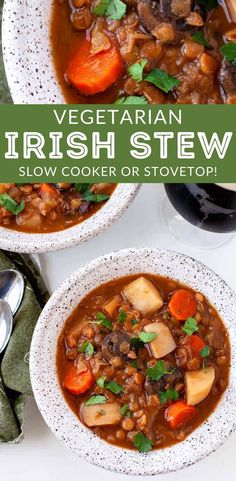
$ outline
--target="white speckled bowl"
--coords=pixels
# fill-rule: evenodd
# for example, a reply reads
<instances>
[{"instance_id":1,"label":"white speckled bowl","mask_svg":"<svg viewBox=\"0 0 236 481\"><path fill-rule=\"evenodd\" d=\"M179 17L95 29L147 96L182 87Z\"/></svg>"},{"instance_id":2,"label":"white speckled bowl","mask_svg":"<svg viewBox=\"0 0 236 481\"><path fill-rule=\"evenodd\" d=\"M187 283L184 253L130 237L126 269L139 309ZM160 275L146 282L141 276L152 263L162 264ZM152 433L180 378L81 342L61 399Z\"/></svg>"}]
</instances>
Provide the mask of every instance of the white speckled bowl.
<instances>
[{"instance_id":1,"label":"white speckled bowl","mask_svg":"<svg viewBox=\"0 0 236 481\"><path fill-rule=\"evenodd\" d=\"M41 104L56 103L60 104L65 102L62 92L57 82L52 58L50 42L50 27L52 0L4 0L2 31L3 53L6 72L10 90L14 103L21 104Z\"/></svg>"},{"instance_id":2,"label":"white speckled bowl","mask_svg":"<svg viewBox=\"0 0 236 481\"><path fill-rule=\"evenodd\" d=\"M2 227L0 227L0 248L5 250L28 253L38 253L54 251L70 247L89 240L108 228L114 222L122 215L132 202L141 186L141 184L118 184L110 198L96 213L81 223L67 229L58 232L41 234L36 234L24 233Z\"/></svg>"},{"instance_id":3,"label":"white speckled bowl","mask_svg":"<svg viewBox=\"0 0 236 481\"><path fill-rule=\"evenodd\" d=\"M236 314L235 310L236 302L236 296L222 279L212 271L197 261L180 253L151 249L140 248L138 249L128 249L106 255L95 260L79 270L65 281L49 300L40 317L35 330L31 347L30 364L31 380L36 401L45 420L56 436L78 455L91 462L112 471L135 475L151 475L167 473L191 465L204 458L217 449L229 436L236 427ZM183 442L172 447L144 454L129 450L119 448L106 443L84 426L70 409L65 400L59 385L56 369L56 354L57 340L65 321L82 298L91 290L102 283L114 278L140 272L149 272L171 277L189 285L195 289L200 290L215 306L222 317L229 332L232 351L230 383L214 413L196 430Z\"/></svg>"}]
</instances>

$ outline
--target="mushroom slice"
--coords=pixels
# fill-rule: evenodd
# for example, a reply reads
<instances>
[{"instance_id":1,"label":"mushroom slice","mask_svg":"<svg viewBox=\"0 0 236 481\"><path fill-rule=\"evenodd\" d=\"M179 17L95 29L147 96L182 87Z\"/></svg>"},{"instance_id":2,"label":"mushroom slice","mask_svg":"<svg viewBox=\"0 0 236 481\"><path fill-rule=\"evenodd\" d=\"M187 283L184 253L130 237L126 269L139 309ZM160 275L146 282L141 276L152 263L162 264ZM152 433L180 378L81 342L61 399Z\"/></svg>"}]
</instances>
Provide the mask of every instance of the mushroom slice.
<instances>
[{"instance_id":1,"label":"mushroom slice","mask_svg":"<svg viewBox=\"0 0 236 481\"><path fill-rule=\"evenodd\" d=\"M124 332L120 332L116 331L118 332L112 332L107 335L103 340L101 346L103 357L108 361L109 361L115 356L117 356L124 360L128 359L127 355L129 352L131 347L130 344L130 337Z\"/></svg>"},{"instance_id":2,"label":"mushroom slice","mask_svg":"<svg viewBox=\"0 0 236 481\"><path fill-rule=\"evenodd\" d=\"M232 63L225 60L223 60L221 68L219 74L219 79L225 98L225 102L228 103L234 103L230 101L232 98L236 98L236 66Z\"/></svg>"},{"instance_id":3,"label":"mushroom slice","mask_svg":"<svg viewBox=\"0 0 236 481\"><path fill-rule=\"evenodd\" d=\"M197 371L189 371L185 374L185 378L187 395L187 404L193 406L203 401L209 394L214 382L215 378L215 369L211 366Z\"/></svg>"},{"instance_id":4,"label":"mushroom slice","mask_svg":"<svg viewBox=\"0 0 236 481\"><path fill-rule=\"evenodd\" d=\"M125 296L132 305L136 309L144 314L151 314L159 310L163 305L163 300L158 290L151 281L142 276L140 277L123 288L123 292Z\"/></svg>"},{"instance_id":5,"label":"mushroom slice","mask_svg":"<svg viewBox=\"0 0 236 481\"><path fill-rule=\"evenodd\" d=\"M157 334L156 338L152 341L149 344L153 356L157 359L161 358L172 352L177 347L173 337L169 328L165 324L161 322L151 323L144 327L144 331L149 333L153 332L153 333Z\"/></svg>"},{"instance_id":6,"label":"mushroom slice","mask_svg":"<svg viewBox=\"0 0 236 481\"><path fill-rule=\"evenodd\" d=\"M120 412L120 406L118 402L114 401L115 402L109 402L100 404L92 405L87 406L84 402L81 406L80 413L82 419L87 426L92 427L97 426L114 425L118 424L121 420L122 416Z\"/></svg>"}]
</instances>

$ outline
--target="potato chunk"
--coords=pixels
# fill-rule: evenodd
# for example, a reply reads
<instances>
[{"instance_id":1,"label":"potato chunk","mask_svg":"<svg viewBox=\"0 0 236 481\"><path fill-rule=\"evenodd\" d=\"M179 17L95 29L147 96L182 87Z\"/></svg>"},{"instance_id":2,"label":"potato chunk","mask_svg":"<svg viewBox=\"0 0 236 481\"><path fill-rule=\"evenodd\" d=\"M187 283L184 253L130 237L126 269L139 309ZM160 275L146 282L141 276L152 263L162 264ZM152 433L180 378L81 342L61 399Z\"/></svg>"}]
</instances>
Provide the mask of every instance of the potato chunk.
<instances>
[{"instance_id":1,"label":"potato chunk","mask_svg":"<svg viewBox=\"0 0 236 481\"><path fill-rule=\"evenodd\" d=\"M83 420L86 425L90 427L96 426L111 425L115 425L119 423L122 417L120 410L120 406L118 402L115 401L113 402L86 406L85 404L82 404L80 413Z\"/></svg>"},{"instance_id":2,"label":"potato chunk","mask_svg":"<svg viewBox=\"0 0 236 481\"><path fill-rule=\"evenodd\" d=\"M165 356L177 348L176 344L172 335L169 328L165 324L161 322L157 322L155 323L150 323L144 327L144 331L149 333L152 332L157 334L157 337L152 341L149 344L153 356L157 359L161 358Z\"/></svg>"},{"instance_id":3,"label":"potato chunk","mask_svg":"<svg viewBox=\"0 0 236 481\"><path fill-rule=\"evenodd\" d=\"M235 0L225 0L225 3L229 12L231 19L234 22L236 22L236 4Z\"/></svg>"},{"instance_id":4,"label":"potato chunk","mask_svg":"<svg viewBox=\"0 0 236 481\"><path fill-rule=\"evenodd\" d=\"M108 317L112 318L119 306L122 304L122 300L120 296L118 295L116 295L110 300L104 304L102 308L104 312Z\"/></svg>"},{"instance_id":5,"label":"potato chunk","mask_svg":"<svg viewBox=\"0 0 236 481\"><path fill-rule=\"evenodd\" d=\"M134 307L136 309L144 314L149 314L153 313L158 310L163 306L163 301L161 296L157 288L153 284L153 283L144 277L141 276L131 283L124 287L123 292L128 300Z\"/></svg>"},{"instance_id":6,"label":"potato chunk","mask_svg":"<svg viewBox=\"0 0 236 481\"><path fill-rule=\"evenodd\" d=\"M208 395L213 385L215 378L215 371L213 367L205 367L207 368L196 371L192 371L186 372L185 379L186 383L187 399L187 405L195 405L203 401Z\"/></svg>"}]
</instances>

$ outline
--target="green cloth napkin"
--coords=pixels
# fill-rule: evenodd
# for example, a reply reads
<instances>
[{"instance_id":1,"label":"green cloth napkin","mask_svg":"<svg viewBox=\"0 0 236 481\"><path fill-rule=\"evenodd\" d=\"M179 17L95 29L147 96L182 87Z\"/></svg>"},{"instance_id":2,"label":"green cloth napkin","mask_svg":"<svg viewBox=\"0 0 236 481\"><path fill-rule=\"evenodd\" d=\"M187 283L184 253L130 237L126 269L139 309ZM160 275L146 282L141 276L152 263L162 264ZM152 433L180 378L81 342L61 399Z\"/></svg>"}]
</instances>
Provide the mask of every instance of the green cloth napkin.
<instances>
[{"instance_id":1,"label":"green cloth napkin","mask_svg":"<svg viewBox=\"0 0 236 481\"><path fill-rule=\"evenodd\" d=\"M0 102L1 103L12 103L12 102L11 98L6 79L5 73L2 56L2 40L1 42L2 34L2 29L0 25ZM2 14L3 0L0 0L0 24L1 26L2 24Z\"/></svg>"},{"instance_id":2,"label":"green cloth napkin","mask_svg":"<svg viewBox=\"0 0 236 481\"><path fill-rule=\"evenodd\" d=\"M14 329L8 345L3 355L0 360L0 442L7 442L20 443L23 437L24 407L27 397L32 394L29 372L29 353L32 335L38 318L42 308L48 299L49 296L43 281L37 269L30 256L0 251L0 270L8 268L12 268L21 271L25 278L25 290L22 303L14 319Z\"/></svg>"}]
</instances>

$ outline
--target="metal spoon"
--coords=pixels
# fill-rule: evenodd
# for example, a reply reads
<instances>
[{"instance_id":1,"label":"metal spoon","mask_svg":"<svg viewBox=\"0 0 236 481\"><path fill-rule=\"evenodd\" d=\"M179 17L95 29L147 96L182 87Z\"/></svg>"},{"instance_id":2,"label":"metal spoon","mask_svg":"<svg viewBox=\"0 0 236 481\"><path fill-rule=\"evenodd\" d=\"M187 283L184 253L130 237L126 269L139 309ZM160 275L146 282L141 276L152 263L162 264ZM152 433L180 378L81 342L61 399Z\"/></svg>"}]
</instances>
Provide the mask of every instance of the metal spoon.
<instances>
[{"instance_id":1,"label":"metal spoon","mask_svg":"<svg viewBox=\"0 0 236 481\"><path fill-rule=\"evenodd\" d=\"M23 275L19 272L12 269L8 269L0 271L0 299L7 301L11 309L13 316L17 311L21 303L23 297L24 291L24 280Z\"/></svg>"},{"instance_id":2,"label":"metal spoon","mask_svg":"<svg viewBox=\"0 0 236 481\"><path fill-rule=\"evenodd\" d=\"M4 350L10 338L12 332L13 326L13 316L17 311L21 303L23 297L24 291L24 278L19 272L9 269L0 271L0 353Z\"/></svg>"}]
</instances>

